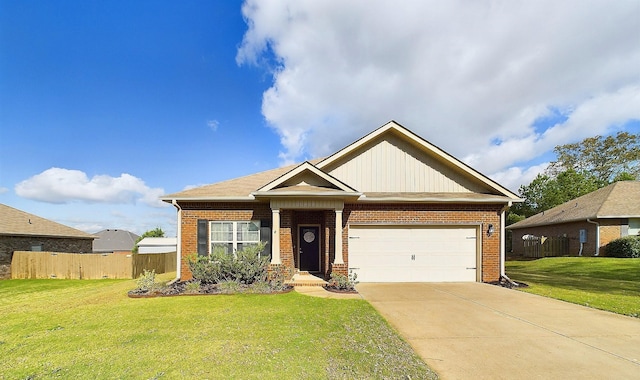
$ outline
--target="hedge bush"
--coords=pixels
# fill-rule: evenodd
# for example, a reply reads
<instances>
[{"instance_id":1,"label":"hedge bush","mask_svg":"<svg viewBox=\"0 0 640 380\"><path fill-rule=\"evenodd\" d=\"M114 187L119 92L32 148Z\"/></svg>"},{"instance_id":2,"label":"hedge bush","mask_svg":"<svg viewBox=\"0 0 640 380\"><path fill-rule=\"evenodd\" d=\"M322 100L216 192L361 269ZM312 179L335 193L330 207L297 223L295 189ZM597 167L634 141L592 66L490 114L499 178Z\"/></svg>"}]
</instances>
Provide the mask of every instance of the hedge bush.
<instances>
[{"instance_id":1,"label":"hedge bush","mask_svg":"<svg viewBox=\"0 0 640 380\"><path fill-rule=\"evenodd\" d=\"M627 236L612 241L606 245L606 256L612 257L625 258L640 258L640 236Z\"/></svg>"},{"instance_id":2,"label":"hedge bush","mask_svg":"<svg viewBox=\"0 0 640 380\"><path fill-rule=\"evenodd\" d=\"M234 254L229 254L223 251L215 251L209 256L203 256L193 255L188 258L188 264L194 278L204 284L216 284L230 282L249 285L258 282L264 282L267 277L269 258L260 254L264 248L264 244L259 244L254 246L250 246L238 251Z\"/></svg>"}]
</instances>

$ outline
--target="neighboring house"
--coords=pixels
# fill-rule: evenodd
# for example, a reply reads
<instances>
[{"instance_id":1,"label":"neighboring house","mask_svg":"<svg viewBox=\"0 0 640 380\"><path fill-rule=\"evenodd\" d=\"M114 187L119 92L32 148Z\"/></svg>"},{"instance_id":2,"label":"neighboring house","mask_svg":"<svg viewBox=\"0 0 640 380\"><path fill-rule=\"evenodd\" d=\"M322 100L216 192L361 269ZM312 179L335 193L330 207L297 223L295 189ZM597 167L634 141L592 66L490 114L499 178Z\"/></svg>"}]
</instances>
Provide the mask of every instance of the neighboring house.
<instances>
[{"instance_id":1,"label":"neighboring house","mask_svg":"<svg viewBox=\"0 0 640 380\"><path fill-rule=\"evenodd\" d=\"M328 157L163 196L163 200L178 208L178 275L183 279L192 278L186 258L191 254L207 255L217 248L229 252L263 241L272 265L284 265L292 270L315 273L325 277L332 272L346 274L350 271L357 273L359 282L497 281L504 272L504 233L505 210L514 202L521 201L515 194L398 124L392 121Z\"/></svg>"},{"instance_id":2,"label":"neighboring house","mask_svg":"<svg viewBox=\"0 0 640 380\"><path fill-rule=\"evenodd\" d=\"M0 278L10 278L11 274L10 266L14 251L43 251L77 253L90 253L92 249L92 241L96 237L84 232L40 217L5 205L0 204Z\"/></svg>"},{"instance_id":3,"label":"neighboring house","mask_svg":"<svg viewBox=\"0 0 640 380\"><path fill-rule=\"evenodd\" d=\"M93 234L97 236L93 243L93 252L96 253L130 252L131 252L135 245L135 243L140 236L128 231L119 229L106 229Z\"/></svg>"},{"instance_id":4,"label":"neighboring house","mask_svg":"<svg viewBox=\"0 0 640 380\"><path fill-rule=\"evenodd\" d=\"M138 253L141 254L161 253L176 252L177 250L177 238L157 237L144 237L138 244Z\"/></svg>"},{"instance_id":5,"label":"neighboring house","mask_svg":"<svg viewBox=\"0 0 640 380\"><path fill-rule=\"evenodd\" d=\"M581 255L590 256L599 255L601 249L611 241L618 238L630 235L638 235L640 231L640 181L620 181L533 216L507 227L512 233L513 254L521 254L524 248L523 237L531 236L540 237L557 237L562 236L569 238L569 254L574 256Z\"/></svg>"}]
</instances>

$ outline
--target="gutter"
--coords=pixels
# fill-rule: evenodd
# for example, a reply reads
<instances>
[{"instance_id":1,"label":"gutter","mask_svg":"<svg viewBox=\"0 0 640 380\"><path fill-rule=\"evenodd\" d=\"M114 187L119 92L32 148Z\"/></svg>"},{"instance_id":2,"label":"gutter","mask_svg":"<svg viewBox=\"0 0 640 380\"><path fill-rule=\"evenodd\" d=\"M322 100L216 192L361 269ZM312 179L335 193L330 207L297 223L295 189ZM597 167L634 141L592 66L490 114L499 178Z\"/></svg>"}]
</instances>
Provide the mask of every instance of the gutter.
<instances>
[{"instance_id":1,"label":"gutter","mask_svg":"<svg viewBox=\"0 0 640 380\"><path fill-rule=\"evenodd\" d=\"M588 218L587 217L586 222L597 225L596 226L596 244L595 255L593 256L599 256L600 250L600 236L599 227L600 227L599 223L591 220Z\"/></svg>"},{"instance_id":2,"label":"gutter","mask_svg":"<svg viewBox=\"0 0 640 380\"><path fill-rule=\"evenodd\" d=\"M176 235L177 239L176 244L176 278L169 283L171 284L180 281L181 275L181 224L182 210L176 199L172 199L171 202L173 206L177 208L177 220Z\"/></svg>"}]
</instances>

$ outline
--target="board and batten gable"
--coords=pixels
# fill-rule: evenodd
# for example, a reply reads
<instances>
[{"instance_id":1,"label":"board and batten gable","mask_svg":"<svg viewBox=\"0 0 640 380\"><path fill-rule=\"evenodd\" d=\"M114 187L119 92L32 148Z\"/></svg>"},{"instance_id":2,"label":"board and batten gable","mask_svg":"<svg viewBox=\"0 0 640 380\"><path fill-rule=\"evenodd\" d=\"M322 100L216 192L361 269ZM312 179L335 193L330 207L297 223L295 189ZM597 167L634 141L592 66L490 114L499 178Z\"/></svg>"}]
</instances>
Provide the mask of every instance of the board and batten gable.
<instances>
[{"instance_id":1,"label":"board and batten gable","mask_svg":"<svg viewBox=\"0 0 640 380\"><path fill-rule=\"evenodd\" d=\"M395 133L385 133L366 143L358 149L323 168L325 172L345 183L362 192L392 192L399 193L422 192L445 193L492 193L493 191L479 182L473 181L468 175L452 165L447 165L439 156L420 147Z\"/></svg>"}]
</instances>

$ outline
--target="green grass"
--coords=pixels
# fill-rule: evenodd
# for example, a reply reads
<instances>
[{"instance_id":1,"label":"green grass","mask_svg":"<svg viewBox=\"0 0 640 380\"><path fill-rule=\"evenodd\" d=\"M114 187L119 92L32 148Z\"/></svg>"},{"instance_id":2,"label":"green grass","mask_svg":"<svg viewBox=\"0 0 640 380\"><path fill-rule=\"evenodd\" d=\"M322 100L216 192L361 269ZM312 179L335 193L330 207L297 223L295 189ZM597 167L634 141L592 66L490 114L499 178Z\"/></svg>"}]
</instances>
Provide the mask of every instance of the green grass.
<instances>
[{"instance_id":1,"label":"green grass","mask_svg":"<svg viewBox=\"0 0 640 380\"><path fill-rule=\"evenodd\" d=\"M506 272L509 277L516 281L527 283L531 287L520 290L582 305L635 317L640 317L640 259L631 259L584 257L575 257L569 258L547 258L531 261L506 261Z\"/></svg>"},{"instance_id":2,"label":"green grass","mask_svg":"<svg viewBox=\"0 0 640 380\"><path fill-rule=\"evenodd\" d=\"M421 379L437 377L368 303L362 300L340 300L309 297L294 292L276 295L190 296L138 299L127 298L126 292L136 286L132 280L0 280L0 356L3 360L0 369L0 379L36 379L59 378L98 379L179 379L186 378L231 379L303 379L402 378Z\"/></svg>"}]
</instances>

